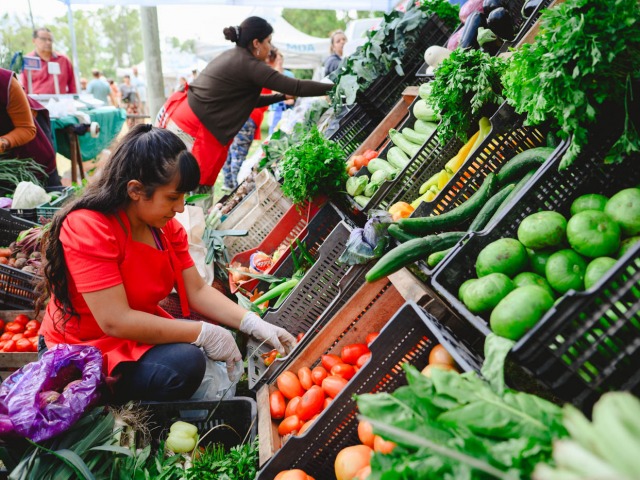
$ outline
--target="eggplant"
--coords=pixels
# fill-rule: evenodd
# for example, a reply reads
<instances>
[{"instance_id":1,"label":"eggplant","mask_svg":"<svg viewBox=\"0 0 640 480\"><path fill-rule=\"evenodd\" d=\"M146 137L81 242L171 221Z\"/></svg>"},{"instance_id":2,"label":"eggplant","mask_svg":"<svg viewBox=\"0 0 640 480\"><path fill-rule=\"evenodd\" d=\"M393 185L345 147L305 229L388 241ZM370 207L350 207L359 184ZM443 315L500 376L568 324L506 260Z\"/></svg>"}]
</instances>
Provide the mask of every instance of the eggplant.
<instances>
[{"instance_id":1,"label":"eggplant","mask_svg":"<svg viewBox=\"0 0 640 480\"><path fill-rule=\"evenodd\" d=\"M459 44L459 48L468 48L479 49L479 44L477 40L478 29L481 27L486 27L487 25L486 19L483 13L479 12L473 12L467 19L462 32Z\"/></svg>"},{"instance_id":2,"label":"eggplant","mask_svg":"<svg viewBox=\"0 0 640 480\"><path fill-rule=\"evenodd\" d=\"M529 0L527 1L526 1L522 9L521 13L522 17L527 18L531 16L538 7L539 5L543 3L544 0Z\"/></svg>"},{"instance_id":3,"label":"eggplant","mask_svg":"<svg viewBox=\"0 0 640 480\"><path fill-rule=\"evenodd\" d=\"M498 53L503 44L502 40L496 36L494 32L487 28L480 27L478 30L478 42L480 46L481 50L487 53L492 56Z\"/></svg>"},{"instance_id":4,"label":"eggplant","mask_svg":"<svg viewBox=\"0 0 640 480\"><path fill-rule=\"evenodd\" d=\"M502 7L500 7L492 11L487 18L486 22L488 27L501 39L510 41L514 39L515 35L513 21L511 16L508 10Z\"/></svg>"},{"instance_id":5,"label":"eggplant","mask_svg":"<svg viewBox=\"0 0 640 480\"><path fill-rule=\"evenodd\" d=\"M506 8L507 4L506 0L484 0L483 3L483 12L485 15L489 15L492 11L498 8Z\"/></svg>"}]
</instances>

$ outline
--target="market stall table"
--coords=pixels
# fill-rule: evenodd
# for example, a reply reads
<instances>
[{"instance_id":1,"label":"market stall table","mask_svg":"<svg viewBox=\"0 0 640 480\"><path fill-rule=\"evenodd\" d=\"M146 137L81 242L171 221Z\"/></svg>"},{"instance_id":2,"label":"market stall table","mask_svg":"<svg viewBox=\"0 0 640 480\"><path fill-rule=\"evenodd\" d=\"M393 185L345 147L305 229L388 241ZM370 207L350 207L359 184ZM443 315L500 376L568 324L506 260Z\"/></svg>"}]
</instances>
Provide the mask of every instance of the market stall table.
<instances>
[{"instance_id":1,"label":"market stall table","mask_svg":"<svg viewBox=\"0 0 640 480\"><path fill-rule=\"evenodd\" d=\"M72 181L76 182L76 168L80 171L80 178L84 177L82 162L95 158L101 151L109 146L115 137L119 134L126 119L126 114L125 110L112 107L102 107L84 111L89 117L91 122L97 122L100 127L100 134L95 138L88 134L80 135L76 134L76 127L82 123L76 116L70 115L51 119L52 129L54 133L54 147L56 152L70 159L72 164Z\"/></svg>"}]
</instances>

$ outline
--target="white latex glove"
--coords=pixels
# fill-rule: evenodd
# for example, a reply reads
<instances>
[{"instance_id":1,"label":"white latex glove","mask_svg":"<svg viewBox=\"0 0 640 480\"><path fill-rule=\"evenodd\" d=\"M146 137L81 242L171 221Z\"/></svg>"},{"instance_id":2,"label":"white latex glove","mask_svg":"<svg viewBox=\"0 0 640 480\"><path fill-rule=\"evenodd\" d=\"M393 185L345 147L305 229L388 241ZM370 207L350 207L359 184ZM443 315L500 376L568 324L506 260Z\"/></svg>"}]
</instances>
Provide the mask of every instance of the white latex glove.
<instances>
[{"instance_id":1,"label":"white latex glove","mask_svg":"<svg viewBox=\"0 0 640 480\"><path fill-rule=\"evenodd\" d=\"M230 331L222 327L205 322L201 322L201 331L196 340L193 344L204 349L205 353L211 359L225 361L228 374L231 381L237 376L236 367L236 363L241 361L242 357L233 336Z\"/></svg>"},{"instance_id":2,"label":"white latex glove","mask_svg":"<svg viewBox=\"0 0 640 480\"><path fill-rule=\"evenodd\" d=\"M240 325L240 331L252 336L261 341L265 341L277 350L281 355L285 355L295 347L296 341L292 335L284 329L264 321L256 314L252 312L247 312L243 318Z\"/></svg>"}]
</instances>

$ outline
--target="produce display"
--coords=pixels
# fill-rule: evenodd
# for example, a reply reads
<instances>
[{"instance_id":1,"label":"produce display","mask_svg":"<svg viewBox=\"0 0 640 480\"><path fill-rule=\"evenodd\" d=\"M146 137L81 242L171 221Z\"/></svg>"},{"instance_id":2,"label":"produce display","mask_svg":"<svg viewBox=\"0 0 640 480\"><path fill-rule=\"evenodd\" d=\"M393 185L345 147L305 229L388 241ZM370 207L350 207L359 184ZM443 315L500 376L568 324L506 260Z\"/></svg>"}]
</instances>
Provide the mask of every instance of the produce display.
<instances>
[{"instance_id":1,"label":"produce display","mask_svg":"<svg viewBox=\"0 0 640 480\"><path fill-rule=\"evenodd\" d=\"M19 314L11 321L6 321L0 317L0 352L37 352L38 332L41 323L38 320L29 318L26 314Z\"/></svg>"}]
</instances>

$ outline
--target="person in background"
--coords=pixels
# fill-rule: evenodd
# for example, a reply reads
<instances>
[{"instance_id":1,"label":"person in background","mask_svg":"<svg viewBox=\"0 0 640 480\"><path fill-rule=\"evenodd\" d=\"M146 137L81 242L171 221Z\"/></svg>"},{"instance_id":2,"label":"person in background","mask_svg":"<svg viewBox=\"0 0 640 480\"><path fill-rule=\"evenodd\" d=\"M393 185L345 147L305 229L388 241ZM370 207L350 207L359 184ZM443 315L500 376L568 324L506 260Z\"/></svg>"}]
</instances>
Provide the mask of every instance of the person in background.
<instances>
[{"instance_id":1,"label":"person in background","mask_svg":"<svg viewBox=\"0 0 640 480\"><path fill-rule=\"evenodd\" d=\"M237 176L245 159L254 140L261 140L261 126L266 110L270 107L264 106L254 109L241 129L236 135L229 149L228 156L223 168L224 183L222 189L224 193L229 193L237 187ZM274 47L270 51L266 61L268 65L275 69L278 49ZM260 95L267 95L272 93L270 89L263 88Z\"/></svg>"},{"instance_id":2,"label":"person in background","mask_svg":"<svg viewBox=\"0 0 640 480\"><path fill-rule=\"evenodd\" d=\"M58 63L60 67L60 74L58 75L59 89L61 94L72 94L77 93L77 87L73 67L71 61L65 56L60 53L53 50L53 44L54 40L53 35L49 29L44 26L33 31L33 42L35 46L35 50L27 54L27 56L38 56L41 60L41 70L31 71L32 77L32 91L27 93L44 94L55 94L54 75L49 74L48 69L48 63ZM22 84L28 88L28 80L27 71L22 71Z\"/></svg>"},{"instance_id":3,"label":"person in background","mask_svg":"<svg viewBox=\"0 0 640 480\"><path fill-rule=\"evenodd\" d=\"M187 91L174 93L165 103L157 118L158 125L176 133L185 141L199 163L201 171L201 185L212 186L224 164L232 141L249 117L254 108L265 106L298 96L324 96L332 89L332 84L290 78L272 69L265 62L271 48L272 26L265 20L259 17L249 17L238 26L227 27L223 31L226 39L236 44L235 48L227 50L211 61L192 83L188 85ZM262 87L283 93L267 95L261 95Z\"/></svg>"},{"instance_id":4,"label":"person in background","mask_svg":"<svg viewBox=\"0 0 640 480\"><path fill-rule=\"evenodd\" d=\"M293 106L295 102L292 98L284 101L274 104L269 107L270 111L269 134L270 135L274 132L282 116L283 112ZM282 53L278 50L274 68L279 72L291 78L294 78L294 74L290 70L284 69L284 58Z\"/></svg>"},{"instance_id":5,"label":"person in background","mask_svg":"<svg viewBox=\"0 0 640 480\"><path fill-rule=\"evenodd\" d=\"M138 107L139 113L146 114L147 110L146 85L144 81L139 75L138 68L134 66L132 68L132 72L131 83L136 90L138 95Z\"/></svg>"},{"instance_id":6,"label":"person in background","mask_svg":"<svg viewBox=\"0 0 640 480\"><path fill-rule=\"evenodd\" d=\"M176 86L174 90L176 92L185 92L188 81L186 77L184 76L180 76L178 80L178 84Z\"/></svg>"},{"instance_id":7,"label":"person in background","mask_svg":"<svg viewBox=\"0 0 640 480\"><path fill-rule=\"evenodd\" d=\"M48 177L46 182L46 186L60 186L61 182L57 171L56 154L49 137L51 130L48 110L39 103L26 95L15 74L9 70L0 68L0 157L15 158L30 158L43 166Z\"/></svg>"},{"instance_id":8,"label":"person in background","mask_svg":"<svg viewBox=\"0 0 640 480\"><path fill-rule=\"evenodd\" d=\"M92 73L93 79L88 83L87 88L87 93L91 94L97 99L102 101L106 104L110 103L109 102L109 96L111 92L110 86L106 81L101 78L99 70L93 68Z\"/></svg>"},{"instance_id":9,"label":"person in background","mask_svg":"<svg viewBox=\"0 0 640 480\"><path fill-rule=\"evenodd\" d=\"M79 81L80 85L80 93L87 93L88 80L85 77L81 77Z\"/></svg>"},{"instance_id":10,"label":"person in background","mask_svg":"<svg viewBox=\"0 0 640 480\"><path fill-rule=\"evenodd\" d=\"M236 329L272 346L284 355L295 346L295 338L285 330L262 320L259 316L246 310L206 283L199 274L190 255L187 234L174 215L185 210L185 193L194 189L199 183L198 163L181 140L170 131L142 124L133 127L117 145L98 180L88 185L82 195L61 209L55 216L43 241L44 275L41 285L44 291L38 302L39 306L50 296L40 330L39 348L41 352L62 343L94 346L102 351L104 374L116 378L113 390L115 401L143 400L170 401L190 398L199 387L205 371L206 357L226 363L229 376L242 358L232 333L226 328ZM191 308L209 321L190 321L173 318L157 305L175 288L178 292L184 318L188 318Z\"/></svg>"},{"instance_id":11,"label":"person in background","mask_svg":"<svg viewBox=\"0 0 640 480\"><path fill-rule=\"evenodd\" d=\"M120 105L120 91L118 87L118 86L113 79L108 79L107 81L109 85L110 89L109 100L111 105L115 107L119 107Z\"/></svg>"},{"instance_id":12,"label":"person in background","mask_svg":"<svg viewBox=\"0 0 640 480\"><path fill-rule=\"evenodd\" d=\"M127 124L130 128L138 122L136 118L129 117L129 115L137 115L139 112L139 99L136 88L132 84L130 75L126 74L123 77L123 83L119 85L121 108L126 109L127 117Z\"/></svg>"},{"instance_id":13,"label":"person in background","mask_svg":"<svg viewBox=\"0 0 640 480\"><path fill-rule=\"evenodd\" d=\"M335 30L330 35L330 54L324 62L325 72L325 76L330 74L338 68L342 60L344 46L347 41L347 37L342 30Z\"/></svg>"}]
</instances>

